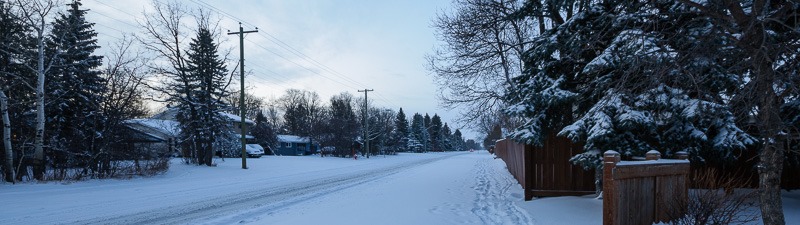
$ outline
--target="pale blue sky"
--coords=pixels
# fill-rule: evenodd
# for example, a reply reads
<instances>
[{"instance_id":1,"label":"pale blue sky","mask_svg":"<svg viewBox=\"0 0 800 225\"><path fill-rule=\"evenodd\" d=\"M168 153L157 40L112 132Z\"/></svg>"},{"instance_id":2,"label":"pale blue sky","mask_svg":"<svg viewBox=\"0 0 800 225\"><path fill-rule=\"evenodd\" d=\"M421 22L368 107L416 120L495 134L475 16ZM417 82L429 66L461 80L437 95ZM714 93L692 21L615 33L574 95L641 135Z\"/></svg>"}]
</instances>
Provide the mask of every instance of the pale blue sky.
<instances>
[{"instance_id":1,"label":"pale blue sky","mask_svg":"<svg viewBox=\"0 0 800 225\"><path fill-rule=\"evenodd\" d=\"M221 26L224 32L238 30L238 19L244 20L246 31L258 26L259 33L246 35L245 48L246 70L252 72L245 83L249 91L263 97L280 97L288 87L316 91L326 103L330 96L344 91L361 97L357 90L367 88L376 90L369 94L375 105L395 109L402 106L409 117L415 113L438 113L453 129L461 127L453 122L459 114L454 111L447 111L438 107L437 90L432 77L424 68L424 55L432 51L437 42L431 24L437 13L450 10L451 0L378 1L356 0L317 0L307 1L273 0L262 1L250 0L185 0L180 2L186 6L210 8L207 4L230 15L222 15ZM83 0L84 6L91 10L87 18L96 23L101 45L113 42L125 32L137 32L136 21L150 6L150 1L140 0ZM223 46L234 48L234 58L238 59L238 41L235 36L225 36ZM478 139L476 133L462 129L465 137ZM313 62L299 55L304 55L317 62ZM284 48L284 43L293 49ZM302 54L293 54L294 49Z\"/></svg>"}]
</instances>

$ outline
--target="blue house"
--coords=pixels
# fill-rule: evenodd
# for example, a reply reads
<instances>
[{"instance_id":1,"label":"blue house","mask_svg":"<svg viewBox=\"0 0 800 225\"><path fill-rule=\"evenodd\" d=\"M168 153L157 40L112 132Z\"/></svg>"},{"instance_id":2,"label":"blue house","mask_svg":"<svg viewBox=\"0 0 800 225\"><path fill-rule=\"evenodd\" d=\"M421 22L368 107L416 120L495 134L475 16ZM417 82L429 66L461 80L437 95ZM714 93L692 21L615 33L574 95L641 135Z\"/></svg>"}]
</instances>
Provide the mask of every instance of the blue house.
<instances>
[{"instance_id":1,"label":"blue house","mask_svg":"<svg viewBox=\"0 0 800 225\"><path fill-rule=\"evenodd\" d=\"M306 137L302 137L293 135L277 135L278 142L278 146L273 150L274 154L279 155L292 155L290 156L307 155L311 154L317 149L312 146L310 138Z\"/></svg>"}]
</instances>

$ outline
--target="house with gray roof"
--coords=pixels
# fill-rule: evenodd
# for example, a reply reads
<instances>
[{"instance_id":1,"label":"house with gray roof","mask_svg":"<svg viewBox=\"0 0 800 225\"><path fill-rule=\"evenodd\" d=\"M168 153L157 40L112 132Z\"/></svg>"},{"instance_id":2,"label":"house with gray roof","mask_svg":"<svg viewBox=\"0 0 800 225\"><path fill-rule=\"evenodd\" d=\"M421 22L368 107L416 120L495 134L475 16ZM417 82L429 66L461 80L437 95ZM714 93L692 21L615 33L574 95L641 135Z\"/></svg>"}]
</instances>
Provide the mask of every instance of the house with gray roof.
<instances>
[{"instance_id":1,"label":"house with gray roof","mask_svg":"<svg viewBox=\"0 0 800 225\"><path fill-rule=\"evenodd\" d=\"M310 137L303 137L292 135L277 135L278 142L278 146L273 149L274 154L279 155L295 156L302 155L306 155L313 154L316 149L318 149L316 146L312 145Z\"/></svg>"}]
</instances>

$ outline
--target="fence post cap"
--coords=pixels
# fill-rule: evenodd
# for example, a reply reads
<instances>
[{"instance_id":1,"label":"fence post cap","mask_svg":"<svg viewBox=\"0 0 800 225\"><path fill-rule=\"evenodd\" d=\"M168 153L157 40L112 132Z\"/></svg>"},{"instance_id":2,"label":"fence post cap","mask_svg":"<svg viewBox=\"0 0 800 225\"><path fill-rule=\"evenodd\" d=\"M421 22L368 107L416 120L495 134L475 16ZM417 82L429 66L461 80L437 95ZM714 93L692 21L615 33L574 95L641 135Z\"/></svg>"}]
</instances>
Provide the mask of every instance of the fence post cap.
<instances>
[{"instance_id":1,"label":"fence post cap","mask_svg":"<svg viewBox=\"0 0 800 225\"><path fill-rule=\"evenodd\" d=\"M661 153L659 151L655 150L651 150L647 152L645 156L646 160L659 160L661 157Z\"/></svg>"},{"instance_id":2,"label":"fence post cap","mask_svg":"<svg viewBox=\"0 0 800 225\"><path fill-rule=\"evenodd\" d=\"M684 160L688 160L688 156L689 156L688 152L684 151L679 151L675 153L675 154L678 159Z\"/></svg>"},{"instance_id":3,"label":"fence post cap","mask_svg":"<svg viewBox=\"0 0 800 225\"><path fill-rule=\"evenodd\" d=\"M606 162L612 163L616 163L620 162L621 158L619 153L617 151L611 150L609 150L605 152L604 151L603 158L604 156L603 161Z\"/></svg>"},{"instance_id":4,"label":"fence post cap","mask_svg":"<svg viewBox=\"0 0 800 225\"><path fill-rule=\"evenodd\" d=\"M618 154L621 154L616 151L612 150L609 150L604 152L604 157L607 156L620 155Z\"/></svg>"}]
</instances>

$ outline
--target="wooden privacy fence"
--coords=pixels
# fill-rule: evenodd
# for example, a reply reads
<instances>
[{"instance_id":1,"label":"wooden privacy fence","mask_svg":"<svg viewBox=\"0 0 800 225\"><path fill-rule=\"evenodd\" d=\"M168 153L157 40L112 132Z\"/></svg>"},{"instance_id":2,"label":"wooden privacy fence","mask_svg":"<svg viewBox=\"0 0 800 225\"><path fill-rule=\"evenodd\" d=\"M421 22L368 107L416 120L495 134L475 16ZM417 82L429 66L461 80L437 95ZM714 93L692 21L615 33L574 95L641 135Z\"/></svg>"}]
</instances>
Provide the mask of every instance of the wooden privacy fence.
<instances>
[{"instance_id":1,"label":"wooden privacy fence","mask_svg":"<svg viewBox=\"0 0 800 225\"><path fill-rule=\"evenodd\" d=\"M495 146L495 154L506 163L509 171L522 186L525 194L525 200L530 200L534 197L584 195L595 193L594 178L594 170L587 171L569 162L570 157L583 152L582 146L573 143L568 139L564 137L551 136L546 138L542 147L521 144L507 139L498 141Z\"/></svg>"},{"instance_id":2,"label":"wooden privacy fence","mask_svg":"<svg viewBox=\"0 0 800 225\"><path fill-rule=\"evenodd\" d=\"M733 152L733 154L738 155L738 159L731 163L697 163L692 166L692 174L696 173L703 174L710 173L715 177L719 179L735 179L736 188L758 188L759 181L758 168L759 156L758 154L761 150L762 146L750 146L749 148L741 151ZM786 143L784 147L787 151L784 151L785 159L781 176L781 188L789 190L800 189L800 165L793 160L800 159L800 151L789 150L794 146L800 145L800 140L794 140L790 143ZM704 189L711 188L717 188L705 186L702 184L690 184L690 188L700 188Z\"/></svg>"},{"instance_id":3,"label":"wooden privacy fence","mask_svg":"<svg viewBox=\"0 0 800 225\"><path fill-rule=\"evenodd\" d=\"M646 161L620 161L620 154L614 151L608 151L604 153L603 189L603 225L620 224L651 224L657 222L667 222L677 218L671 218L682 215L682 210L688 199L687 192L688 188L687 184L690 166L686 152L678 152L678 160L660 159L660 153L654 150L647 153Z\"/></svg>"}]
</instances>

